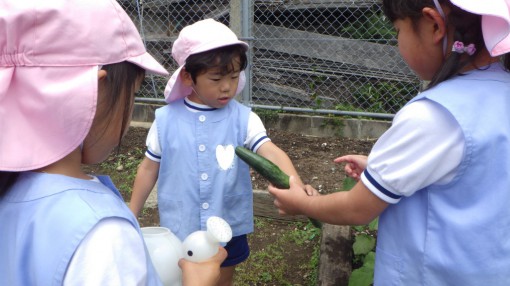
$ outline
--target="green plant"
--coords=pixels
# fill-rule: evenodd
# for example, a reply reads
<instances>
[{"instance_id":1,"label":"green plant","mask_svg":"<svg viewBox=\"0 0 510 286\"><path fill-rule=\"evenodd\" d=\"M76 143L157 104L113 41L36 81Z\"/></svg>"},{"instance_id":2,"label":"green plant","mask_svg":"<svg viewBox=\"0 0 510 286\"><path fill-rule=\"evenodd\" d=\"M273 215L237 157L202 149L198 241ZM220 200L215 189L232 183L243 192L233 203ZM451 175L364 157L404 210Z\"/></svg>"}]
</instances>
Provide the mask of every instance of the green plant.
<instances>
[{"instance_id":1,"label":"green plant","mask_svg":"<svg viewBox=\"0 0 510 286\"><path fill-rule=\"evenodd\" d=\"M352 13L352 19L342 30L343 34L347 34L350 38L357 39L376 41L379 43L386 43L394 39L395 39L396 33L392 25L380 10L379 7L374 7L368 11L362 11L358 10Z\"/></svg>"},{"instance_id":2,"label":"green plant","mask_svg":"<svg viewBox=\"0 0 510 286\"><path fill-rule=\"evenodd\" d=\"M310 241L312 241L316 238L320 237L321 231L321 229L314 227L313 223L306 224L299 222L297 225L296 230L288 235L289 240L297 245L301 245Z\"/></svg>"},{"instance_id":3,"label":"green plant","mask_svg":"<svg viewBox=\"0 0 510 286\"><path fill-rule=\"evenodd\" d=\"M117 185L119 191L124 192L128 194L131 193L132 186L137 173L137 169L144 156L144 150L136 147L131 149L128 153L114 152L110 155L108 159L100 164L100 168L104 171L101 172L109 174L113 182L123 182ZM126 147L120 147L123 148L128 148Z\"/></svg>"},{"instance_id":4,"label":"green plant","mask_svg":"<svg viewBox=\"0 0 510 286\"><path fill-rule=\"evenodd\" d=\"M251 110L258 115L264 123L264 124L273 123L277 122L279 118L279 113L282 111L277 110L273 110L256 108L256 109Z\"/></svg>"},{"instance_id":5,"label":"green plant","mask_svg":"<svg viewBox=\"0 0 510 286\"><path fill-rule=\"evenodd\" d=\"M349 281L349 286L368 286L373 285L373 279L375 260L375 252L368 252L364 258L363 262L363 266L359 268L354 270L351 275Z\"/></svg>"},{"instance_id":6,"label":"green plant","mask_svg":"<svg viewBox=\"0 0 510 286\"><path fill-rule=\"evenodd\" d=\"M323 101L322 99L317 92L320 86L324 83L325 79L326 78L322 75L313 75L315 76L311 76L311 82L307 84L311 92L309 97L314 103L313 109L320 109L322 106ZM313 70L314 74L317 70L314 66Z\"/></svg>"},{"instance_id":7,"label":"green plant","mask_svg":"<svg viewBox=\"0 0 510 286\"><path fill-rule=\"evenodd\" d=\"M339 137L342 137L343 135L345 124L343 115L342 117L341 117L329 114L328 114L326 118L322 121L321 126L322 127L330 126L333 127L335 135Z\"/></svg>"},{"instance_id":8,"label":"green plant","mask_svg":"<svg viewBox=\"0 0 510 286\"><path fill-rule=\"evenodd\" d=\"M317 285L317 281L321 231L308 222L292 222L284 223L277 220L259 217L255 217L255 225L256 229L254 233L250 234L249 238L256 236L258 240L263 240L267 242L262 245L251 249L251 253L249 258L246 262L239 264L236 268L236 272L234 284L239 286L260 285L296 285L289 280L289 265L293 263L292 256L289 252L301 253L306 249L308 254L311 246L312 253L308 260L297 266L307 280L306 285ZM277 225L272 232L264 232L262 228L267 229L272 225ZM279 226L283 224L287 225L291 230L282 230Z\"/></svg>"},{"instance_id":9,"label":"green plant","mask_svg":"<svg viewBox=\"0 0 510 286\"><path fill-rule=\"evenodd\" d=\"M355 100L354 104L365 111L380 113L393 113L397 111L407 103L412 97L418 93L419 89L419 85L415 83L380 81L375 83L367 82L353 90L352 95Z\"/></svg>"}]
</instances>

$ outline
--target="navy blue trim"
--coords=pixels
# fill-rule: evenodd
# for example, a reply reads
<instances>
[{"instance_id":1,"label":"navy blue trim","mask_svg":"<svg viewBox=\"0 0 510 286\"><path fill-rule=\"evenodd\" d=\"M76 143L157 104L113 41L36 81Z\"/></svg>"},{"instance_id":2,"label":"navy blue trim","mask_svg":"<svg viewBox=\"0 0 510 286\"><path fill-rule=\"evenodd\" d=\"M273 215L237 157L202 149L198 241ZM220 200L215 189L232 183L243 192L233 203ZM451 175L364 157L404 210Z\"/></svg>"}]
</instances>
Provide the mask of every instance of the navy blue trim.
<instances>
[{"instance_id":1,"label":"navy blue trim","mask_svg":"<svg viewBox=\"0 0 510 286\"><path fill-rule=\"evenodd\" d=\"M195 110L202 111L213 111L217 109L218 108L203 108L195 106L189 103L185 100L184 99L184 104L188 107Z\"/></svg>"},{"instance_id":2,"label":"navy blue trim","mask_svg":"<svg viewBox=\"0 0 510 286\"><path fill-rule=\"evenodd\" d=\"M267 138L268 138L268 136L264 136L260 138L255 142L256 143L252 145L251 151L254 151L255 147L263 140Z\"/></svg>"},{"instance_id":3,"label":"navy blue trim","mask_svg":"<svg viewBox=\"0 0 510 286\"><path fill-rule=\"evenodd\" d=\"M154 158L159 159L161 159L161 156L158 156L154 154L148 150L146 150L147 153Z\"/></svg>"},{"instance_id":4,"label":"navy blue trim","mask_svg":"<svg viewBox=\"0 0 510 286\"><path fill-rule=\"evenodd\" d=\"M385 195L393 199L400 199L402 196L397 195L389 191L382 186L371 176L367 170L366 169L363 173L365 174L365 176L370 182L373 185L380 191Z\"/></svg>"}]
</instances>

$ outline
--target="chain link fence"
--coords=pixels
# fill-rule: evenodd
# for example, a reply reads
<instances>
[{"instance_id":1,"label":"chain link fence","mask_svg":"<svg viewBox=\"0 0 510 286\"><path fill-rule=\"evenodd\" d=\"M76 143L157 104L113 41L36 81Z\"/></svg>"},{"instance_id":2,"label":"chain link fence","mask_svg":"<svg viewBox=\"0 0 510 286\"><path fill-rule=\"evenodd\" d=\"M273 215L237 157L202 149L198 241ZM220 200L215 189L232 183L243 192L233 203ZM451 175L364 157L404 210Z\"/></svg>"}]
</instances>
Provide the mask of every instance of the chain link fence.
<instances>
[{"instance_id":1,"label":"chain link fence","mask_svg":"<svg viewBox=\"0 0 510 286\"><path fill-rule=\"evenodd\" d=\"M304 112L339 114L380 118L389 118L419 91L421 83L400 57L391 23L385 20L377 0L246 0L220 1L136 0L119 0L138 26L148 50L171 72L177 68L171 56L172 43L182 28L201 19L213 18L227 25L243 40L250 44L249 63L247 71L248 83L239 100L248 105L258 108ZM163 102L163 92L168 78L149 76L138 96L138 100Z\"/></svg>"}]
</instances>

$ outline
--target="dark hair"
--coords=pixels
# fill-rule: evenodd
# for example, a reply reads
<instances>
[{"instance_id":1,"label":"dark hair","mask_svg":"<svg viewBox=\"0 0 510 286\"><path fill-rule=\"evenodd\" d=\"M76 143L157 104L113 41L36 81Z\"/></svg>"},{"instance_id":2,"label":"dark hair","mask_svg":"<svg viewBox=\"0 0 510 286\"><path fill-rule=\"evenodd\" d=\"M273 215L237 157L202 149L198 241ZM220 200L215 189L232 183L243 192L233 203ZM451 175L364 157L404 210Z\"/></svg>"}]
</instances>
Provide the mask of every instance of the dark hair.
<instances>
[{"instance_id":1,"label":"dark hair","mask_svg":"<svg viewBox=\"0 0 510 286\"><path fill-rule=\"evenodd\" d=\"M145 70L129 62L122 62L120 63L110 64L102 67L103 70L107 71L107 75L105 85L105 92L109 95L106 102L107 106L106 111L102 114L98 115L101 120L110 120L110 116L116 105L122 99L122 95L126 97L123 113L123 119L121 133L119 134L119 138L121 137L130 120L131 111L134 100L134 93L135 85L138 79L143 78L145 74ZM16 181L20 173L16 172L0 171L0 197L4 195L7 191Z\"/></svg>"},{"instance_id":2,"label":"dark hair","mask_svg":"<svg viewBox=\"0 0 510 286\"><path fill-rule=\"evenodd\" d=\"M448 0L438 0L439 3L449 8L450 12L447 16L446 23L454 27L453 40L462 42L466 44L473 44L478 48L476 52L466 60L463 60L462 54L456 53L450 53L448 57L444 62L441 67L432 78L427 88L428 89L456 75L460 74L460 70L468 64L472 63L478 53L483 49L478 47L485 47L481 26L481 15L473 14L461 9L454 5ZM383 0L382 7L384 13L391 22L400 19L410 18L415 29L418 21L422 16L422 8L429 7L436 8L432 0ZM510 62L505 55L504 59L505 67L510 68Z\"/></svg>"},{"instance_id":3,"label":"dark hair","mask_svg":"<svg viewBox=\"0 0 510 286\"><path fill-rule=\"evenodd\" d=\"M16 172L12 172L0 171L0 197L4 195L7 191L14 183L17 179L20 173Z\"/></svg>"},{"instance_id":4,"label":"dark hair","mask_svg":"<svg viewBox=\"0 0 510 286\"><path fill-rule=\"evenodd\" d=\"M192 79L195 83L197 76L212 68L219 68L222 75L226 74L234 70L233 62L239 56L240 71L246 69L247 65L247 58L245 46L238 44L235 45L232 45L218 48L200 53L190 55L187 59L184 67L187 72L190 73Z\"/></svg>"},{"instance_id":5,"label":"dark hair","mask_svg":"<svg viewBox=\"0 0 510 286\"><path fill-rule=\"evenodd\" d=\"M119 101L121 101L123 96L125 96L122 124L119 136L119 143L126 128L130 121L131 112L134 101L134 97L135 85L139 79L145 77L145 70L138 66L129 62L121 62L119 63L105 65L101 68L107 72L105 87L105 92L109 95L105 98L107 101L107 107L104 113L97 115L99 120L111 120L110 116L112 115L115 108ZM107 125L105 127L106 130Z\"/></svg>"}]
</instances>

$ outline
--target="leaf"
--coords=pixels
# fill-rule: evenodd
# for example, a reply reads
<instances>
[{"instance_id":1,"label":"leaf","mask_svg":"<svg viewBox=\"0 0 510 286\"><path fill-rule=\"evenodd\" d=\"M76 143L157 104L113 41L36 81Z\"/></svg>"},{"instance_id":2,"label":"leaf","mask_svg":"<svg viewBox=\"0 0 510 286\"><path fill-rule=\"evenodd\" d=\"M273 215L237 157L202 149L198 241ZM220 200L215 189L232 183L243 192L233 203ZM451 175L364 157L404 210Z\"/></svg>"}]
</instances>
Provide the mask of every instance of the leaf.
<instances>
[{"instance_id":1,"label":"leaf","mask_svg":"<svg viewBox=\"0 0 510 286\"><path fill-rule=\"evenodd\" d=\"M342 190L346 191L350 190L356 185L357 181L352 178L348 177L346 177L343 182L343 185Z\"/></svg>"},{"instance_id":2,"label":"leaf","mask_svg":"<svg viewBox=\"0 0 510 286\"><path fill-rule=\"evenodd\" d=\"M354 270L350 276L348 286L369 286L373 284L374 269L375 261L375 252L369 252L365 258L364 263L362 267Z\"/></svg>"},{"instance_id":3,"label":"leaf","mask_svg":"<svg viewBox=\"0 0 510 286\"><path fill-rule=\"evenodd\" d=\"M367 254L375 248L376 239L373 237L369 235L365 234L360 234L355 237L355 241L353 245L353 250L355 255L363 255Z\"/></svg>"},{"instance_id":4,"label":"leaf","mask_svg":"<svg viewBox=\"0 0 510 286\"><path fill-rule=\"evenodd\" d=\"M378 218L375 219L371 222L370 222L368 226L369 230L378 230Z\"/></svg>"}]
</instances>

